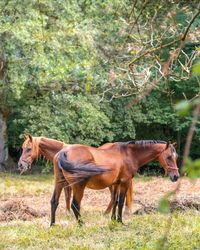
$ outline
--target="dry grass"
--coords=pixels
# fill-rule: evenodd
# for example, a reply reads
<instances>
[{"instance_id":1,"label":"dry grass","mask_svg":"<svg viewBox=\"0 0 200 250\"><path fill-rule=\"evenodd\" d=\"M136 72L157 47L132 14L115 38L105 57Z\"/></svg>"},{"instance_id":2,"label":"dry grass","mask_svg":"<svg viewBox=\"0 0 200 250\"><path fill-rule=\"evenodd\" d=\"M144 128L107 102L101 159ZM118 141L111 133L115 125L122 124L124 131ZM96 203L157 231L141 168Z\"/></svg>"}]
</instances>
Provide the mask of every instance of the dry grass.
<instances>
[{"instance_id":1,"label":"dry grass","mask_svg":"<svg viewBox=\"0 0 200 250\"><path fill-rule=\"evenodd\" d=\"M35 217L45 216L49 214L50 206L50 201L53 189L53 179L52 175L42 176L37 175L33 176L3 175L0 187L0 196L1 200L0 209L0 221L5 219L10 220L17 218L23 218L21 214L23 209L25 214L33 214L35 210ZM133 213L139 214L152 212L157 209L160 198L164 196L168 192L173 190L178 185L165 178L157 177L153 177L151 178L136 178L134 181L134 192ZM171 200L171 209L174 210L178 209L183 210L193 208L199 211L200 205L200 180L197 180L193 182L186 178L182 180L182 184L180 189L176 195L176 198ZM110 194L108 189L96 191L88 189L86 189L82 203L82 211L96 211L100 212L104 211L110 200ZM57 214L64 215L65 213L65 206L64 195L62 195L58 209ZM25 215L24 220L28 220L32 218ZM20 215L16 214L20 212Z\"/></svg>"}]
</instances>

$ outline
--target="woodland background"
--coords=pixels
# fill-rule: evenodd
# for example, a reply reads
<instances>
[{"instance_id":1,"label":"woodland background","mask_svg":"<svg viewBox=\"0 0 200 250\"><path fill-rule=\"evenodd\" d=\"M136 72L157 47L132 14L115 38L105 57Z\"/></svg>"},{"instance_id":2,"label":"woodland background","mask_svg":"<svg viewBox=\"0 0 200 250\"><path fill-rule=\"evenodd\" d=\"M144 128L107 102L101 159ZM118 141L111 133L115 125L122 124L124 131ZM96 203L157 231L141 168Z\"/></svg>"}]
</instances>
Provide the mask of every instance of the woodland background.
<instances>
[{"instance_id":1,"label":"woodland background","mask_svg":"<svg viewBox=\"0 0 200 250\"><path fill-rule=\"evenodd\" d=\"M192 110L199 104L200 88L199 68L200 40L200 18L199 1L181 1L163 0L159 1L99 0L82 0L78 1L52 0L21 1L7 0L0 2L0 132L0 160L1 166L9 165L8 155L18 160L24 133L30 133L36 136L45 136L71 143L79 143L97 146L109 141L126 141L136 139L153 139L177 141L178 145L177 150L181 160L188 130L192 120ZM190 155L192 159L200 158L200 119L197 123L191 147ZM49 167L43 165L44 169Z\"/></svg>"}]
</instances>

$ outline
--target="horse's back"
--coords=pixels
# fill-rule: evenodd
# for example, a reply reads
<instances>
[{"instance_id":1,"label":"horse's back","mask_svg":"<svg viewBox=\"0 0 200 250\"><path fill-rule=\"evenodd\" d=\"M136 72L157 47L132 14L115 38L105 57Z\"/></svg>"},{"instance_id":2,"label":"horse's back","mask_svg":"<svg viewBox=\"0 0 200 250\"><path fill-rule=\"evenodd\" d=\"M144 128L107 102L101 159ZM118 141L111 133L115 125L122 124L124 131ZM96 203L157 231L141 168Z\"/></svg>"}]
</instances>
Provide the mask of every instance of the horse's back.
<instances>
[{"instance_id":1,"label":"horse's back","mask_svg":"<svg viewBox=\"0 0 200 250\"><path fill-rule=\"evenodd\" d=\"M78 144L72 144L74 145L69 145L61 150L67 154L67 158L69 161L76 162L89 162L94 160L94 159L89 149L89 146Z\"/></svg>"},{"instance_id":2,"label":"horse's back","mask_svg":"<svg viewBox=\"0 0 200 250\"><path fill-rule=\"evenodd\" d=\"M108 149L112 147L113 147L114 143L106 143L97 148L100 149Z\"/></svg>"}]
</instances>

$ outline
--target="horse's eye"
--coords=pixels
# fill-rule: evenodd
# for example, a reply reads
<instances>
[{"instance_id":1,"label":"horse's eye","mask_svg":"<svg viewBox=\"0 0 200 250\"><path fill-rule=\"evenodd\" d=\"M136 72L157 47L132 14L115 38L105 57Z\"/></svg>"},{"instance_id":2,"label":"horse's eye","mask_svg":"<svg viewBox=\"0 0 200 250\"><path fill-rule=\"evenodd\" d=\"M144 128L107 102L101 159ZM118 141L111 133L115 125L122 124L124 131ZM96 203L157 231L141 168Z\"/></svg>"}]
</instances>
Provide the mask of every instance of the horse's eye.
<instances>
[{"instance_id":1,"label":"horse's eye","mask_svg":"<svg viewBox=\"0 0 200 250\"><path fill-rule=\"evenodd\" d=\"M167 160L172 160L172 156L167 156Z\"/></svg>"},{"instance_id":2,"label":"horse's eye","mask_svg":"<svg viewBox=\"0 0 200 250\"><path fill-rule=\"evenodd\" d=\"M27 148L26 151L26 152L30 152L31 150L31 148Z\"/></svg>"}]
</instances>

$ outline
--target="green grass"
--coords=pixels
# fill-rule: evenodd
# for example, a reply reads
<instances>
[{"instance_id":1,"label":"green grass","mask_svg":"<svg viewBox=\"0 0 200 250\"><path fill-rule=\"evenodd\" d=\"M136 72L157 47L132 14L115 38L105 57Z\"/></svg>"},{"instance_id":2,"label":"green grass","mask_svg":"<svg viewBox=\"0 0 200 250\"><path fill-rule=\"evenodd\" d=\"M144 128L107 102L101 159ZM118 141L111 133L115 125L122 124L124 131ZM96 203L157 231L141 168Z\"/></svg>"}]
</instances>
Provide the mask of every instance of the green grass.
<instances>
[{"instance_id":1,"label":"green grass","mask_svg":"<svg viewBox=\"0 0 200 250\"><path fill-rule=\"evenodd\" d=\"M84 217L86 223L82 228L78 227L73 217L69 218L59 218L59 224L49 229L49 221L45 218L29 222L16 221L0 225L0 249L153 249L151 250L158 249L159 243L165 234L168 221L168 217L160 214L154 214L138 216L132 216L127 219L128 225L124 226L113 223L112 224L108 218L104 218L101 214L88 212ZM199 249L200 243L200 217L192 211L190 211L184 214L178 213L174 213L172 219L172 225L163 249L169 250L170 249Z\"/></svg>"},{"instance_id":2,"label":"green grass","mask_svg":"<svg viewBox=\"0 0 200 250\"><path fill-rule=\"evenodd\" d=\"M0 223L0 249L58 249L78 249L82 250L91 249L132 249L151 250L160 249L165 250L178 249L183 250L200 249L200 215L197 211L190 210L184 213L178 212L173 213L171 217L171 227L169 231L168 227L170 215L165 215L158 213L139 215L133 215L125 216L124 221L128 225L124 226L111 222L109 217L106 217L96 210L90 211L85 206L82 213L85 224L83 227L78 227L76 221L72 215L57 217L57 225L51 228L49 226L49 218L47 217L24 222L18 220L5 223ZM42 176L22 176L1 174L0 179L0 188L3 187L4 191L0 190L1 194L5 191L4 195L17 194L24 189L24 192L31 193L37 195L37 189L46 190L52 189L53 177L44 175ZM160 246L164 243L164 246ZM32 189L30 189L30 184Z\"/></svg>"},{"instance_id":3,"label":"green grass","mask_svg":"<svg viewBox=\"0 0 200 250\"><path fill-rule=\"evenodd\" d=\"M19 195L24 194L22 195L27 195L31 194L31 195L35 194L36 195L40 193L45 193L50 191L48 190L52 190L54 181L54 179L52 175L38 175L40 174L34 175L22 175L16 174L0 173L0 196L4 195L14 195L18 194Z\"/></svg>"}]
</instances>

